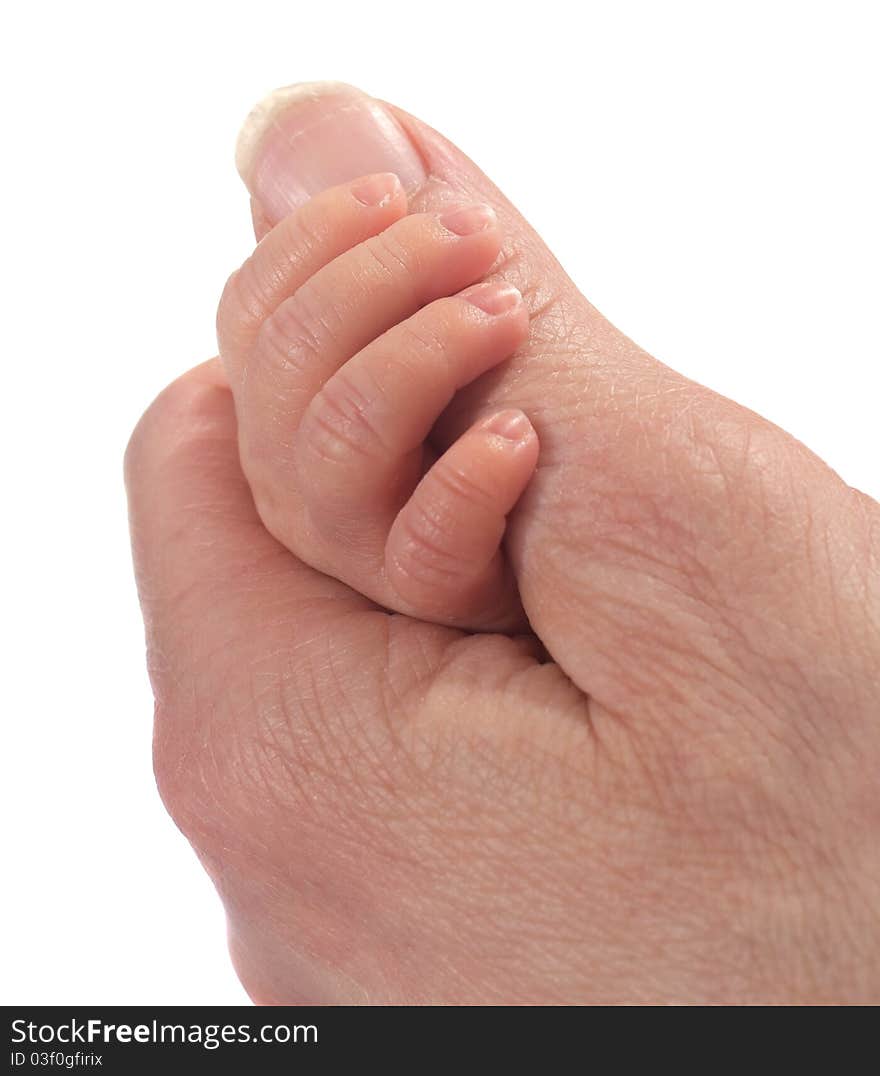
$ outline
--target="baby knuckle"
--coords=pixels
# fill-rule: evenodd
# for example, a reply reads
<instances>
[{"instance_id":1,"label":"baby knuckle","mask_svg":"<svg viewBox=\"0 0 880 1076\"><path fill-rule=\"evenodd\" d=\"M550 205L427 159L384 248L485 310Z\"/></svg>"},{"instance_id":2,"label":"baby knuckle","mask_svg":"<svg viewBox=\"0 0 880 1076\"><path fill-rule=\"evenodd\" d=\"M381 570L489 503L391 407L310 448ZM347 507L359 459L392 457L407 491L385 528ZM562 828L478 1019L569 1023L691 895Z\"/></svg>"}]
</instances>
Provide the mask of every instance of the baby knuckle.
<instances>
[{"instance_id":1,"label":"baby knuckle","mask_svg":"<svg viewBox=\"0 0 880 1076\"><path fill-rule=\"evenodd\" d=\"M240 285L239 280L241 270L237 269L228 277L223 289L216 313L216 332L221 353L227 351L234 343L237 336L241 320L239 292Z\"/></svg>"},{"instance_id":2,"label":"baby knuckle","mask_svg":"<svg viewBox=\"0 0 880 1076\"><path fill-rule=\"evenodd\" d=\"M317 206L307 203L300 211L285 218L278 227L281 241L277 246L278 256L273 268L275 275L281 278L286 277L291 270L295 271L306 262L311 254L325 250L331 242L332 229L327 214L319 210Z\"/></svg>"},{"instance_id":3,"label":"baby knuckle","mask_svg":"<svg viewBox=\"0 0 880 1076\"><path fill-rule=\"evenodd\" d=\"M312 314L307 307L297 298L286 301L264 322L258 334L257 351L262 360L282 375L299 374L312 367L324 349L327 332L327 327L320 317Z\"/></svg>"},{"instance_id":4,"label":"baby knuckle","mask_svg":"<svg viewBox=\"0 0 880 1076\"><path fill-rule=\"evenodd\" d=\"M490 507L492 500L492 494L480 481L478 477L460 466L450 463L441 463L435 467L433 478L440 491L445 497L458 505L484 509Z\"/></svg>"},{"instance_id":5,"label":"baby knuckle","mask_svg":"<svg viewBox=\"0 0 880 1076\"><path fill-rule=\"evenodd\" d=\"M372 401L351 378L340 371L325 384L312 400L302 423L302 437L310 455L322 461L336 462L352 457L373 456L381 441L372 417L373 411Z\"/></svg>"},{"instance_id":6,"label":"baby knuckle","mask_svg":"<svg viewBox=\"0 0 880 1076\"><path fill-rule=\"evenodd\" d=\"M411 504L400 520L395 538L391 567L396 586L400 589L414 583L420 587L446 585L460 575L460 559L449 547L449 521L423 505Z\"/></svg>"},{"instance_id":7,"label":"baby knuckle","mask_svg":"<svg viewBox=\"0 0 880 1076\"><path fill-rule=\"evenodd\" d=\"M410 356L421 366L426 360L446 360L449 346L448 336L443 325L433 324L427 317L421 316L399 324L397 331L399 335L396 343L401 353Z\"/></svg>"},{"instance_id":8,"label":"baby knuckle","mask_svg":"<svg viewBox=\"0 0 880 1076\"><path fill-rule=\"evenodd\" d=\"M369 256L373 259L381 277L393 281L396 287L411 278L415 265L415 256L409 244L392 228L367 240L364 247Z\"/></svg>"},{"instance_id":9,"label":"baby knuckle","mask_svg":"<svg viewBox=\"0 0 880 1076\"><path fill-rule=\"evenodd\" d=\"M252 259L248 260L228 277L217 308L216 329L221 352L240 347L246 338L256 330L272 308L271 299L262 277Z\"/></svg>"}]
</instances>

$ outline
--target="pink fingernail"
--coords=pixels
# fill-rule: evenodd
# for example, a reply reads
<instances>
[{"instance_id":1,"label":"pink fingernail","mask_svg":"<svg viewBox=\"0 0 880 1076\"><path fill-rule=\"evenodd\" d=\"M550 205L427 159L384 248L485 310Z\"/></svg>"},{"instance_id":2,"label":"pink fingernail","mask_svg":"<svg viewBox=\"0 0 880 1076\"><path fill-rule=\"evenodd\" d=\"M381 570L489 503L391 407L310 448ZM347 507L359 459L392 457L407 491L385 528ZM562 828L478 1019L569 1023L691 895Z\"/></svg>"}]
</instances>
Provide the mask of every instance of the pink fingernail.
<instances>
[{"instance_id":1,"label":"pink fingernail","mask_svg":"<svg viewBox=\"0 0 880 1076\"><path fill-rule=\"evenodd\" d=\"M477 203L472 205L462 206L446 211L439 218L441 224L450 232L463 237L484 230L496 222L496 215L491 206L483 203Z\"/></svg>"},{"instance_id":2,"label":"pink fingernail","mask_svg":"<svg viewBox=\"0 0 880 1076\"><path fill-rule=\"evenodd\" d=\"M531 431L531 425L527 417L520 409L510 409L498 413L493 416L484 424L483 429L492 434L514 442L524 441Z\"/></svg>"},{"instance_id":3,"label":"pink fingernail","mask_svg":"<svg viewBox=\"0 0 880 1076\"><path fill-rule=\"evenodd\" d=\"M379 173L360 180L351 187L352 195L365 206L376 207L381 207L388 204L397 194L401 186L399 178L393 173Z\"/></svg>"},{"instance_id":4,"label":"pink fingernail","mask_svg":"<svg viewBox=\"0 0 880 1076\"><path fill-rule=\"evenodd\" d=\"M408 192L426 183L427 175L419 151L390 110L358 89L338 83L308 83L277 90L253 109L240 135L236 155L239 170L252 195L272 222L279 220L319 192L370 173L394 172Z\"/></svg>"},{"instance_id":5,"label":"pink fingernail","mask_svg":"<svg viewBox=\"0 0 880 1076\"><path fill-rule=\"evenodd\" d=\"M515 287L502 281L479 284L462 293L462 297L468 302L488 314L493 316L502 314L518 306L522 301L522 295Z\"/></svg>"}]
</instances>

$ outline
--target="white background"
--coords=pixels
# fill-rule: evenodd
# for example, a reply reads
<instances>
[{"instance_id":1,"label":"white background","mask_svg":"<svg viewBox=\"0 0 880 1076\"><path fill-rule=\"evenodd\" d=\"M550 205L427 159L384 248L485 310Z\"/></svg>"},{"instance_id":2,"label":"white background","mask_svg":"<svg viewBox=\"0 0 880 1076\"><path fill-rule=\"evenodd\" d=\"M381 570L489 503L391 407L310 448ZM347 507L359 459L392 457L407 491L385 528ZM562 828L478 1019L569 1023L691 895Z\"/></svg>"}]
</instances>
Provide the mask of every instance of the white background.
<instances>
[{"instance_id":1,"label":"white background","mask_svg":"<svg viewBox=\"0 0 880 1076\"><path fill-rule=\"evenodd\" d=\"M590 299L630 335L664 361L761 411L806 441L854 484L880 496L877 409L880 167L876 156L880 71L871 3L520 3L316 2L178 3L21 3L5 12L0 59L2 98L3 502L3 863L0 1001L27 1003L213 1003L246 1001L225 956L223 915L212 888L157 799L150 767L151 697L144 671L142 632L130 570L120 465L127 436L142 409L168 380L213 352L213 313L220 286L251 245L247 204L231 161L237 126L254 101L277 84L324 78L353 82L420 115L461 144L531 218Z\"/></svg>"}]
</instances>

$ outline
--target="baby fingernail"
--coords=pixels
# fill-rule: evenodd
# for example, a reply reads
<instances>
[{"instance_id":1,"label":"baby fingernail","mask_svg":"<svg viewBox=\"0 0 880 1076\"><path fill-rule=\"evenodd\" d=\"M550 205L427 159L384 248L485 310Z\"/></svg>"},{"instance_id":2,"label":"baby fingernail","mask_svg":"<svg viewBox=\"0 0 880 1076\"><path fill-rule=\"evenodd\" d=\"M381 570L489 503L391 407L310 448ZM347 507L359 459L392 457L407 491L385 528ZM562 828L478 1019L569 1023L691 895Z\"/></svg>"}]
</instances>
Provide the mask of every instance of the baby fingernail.
<instances>
[{"instance_id":1,"label":"baby fingernail","mask_svg":"<svg viewBox=\"0 0 880 1076\"><path fill-rule=\"evenodd\" d=\"M483 429L487 432L511 441L516 442L524 440L531 431L531 425L527 417L521 410L511 409L496 414L484 424Z\"/></svg>"},{"instance_id":2,"label":"baby fingernail","mask_svg":"<svg viewBox=\"0 0 880 1076\"><path fill-rule=\"evenodd\" d=\"M439 219L441 224L449 231L459 236L466 236L486 229L496 221L496 215L491 206L482 203L475 204L451 209L442 214Z\"/></svg>"},{"instance_id":3,"label":"baby fingernail","mask_svg":"<svg viewBox=\"0 0 880 1076\"><path fill-rule=\"evenodd\" d=\"M522 303L522 295L515 287L504 282L488 282L474 287L463 293L463 297L470 303L486 313L492 315L497 315L507 312Z\"/></svg>"},{"instance_id":4,"label":"baby fingernail","mask_svg":"<svg viewBox=\"0 0 880 1076\"><path fill-rule=\"evenodd\" d=\"M399 190L402 184L395 173L380 173L368 176L356 182L351 188L352 195L365 206L375 206L380 207L389 203Z\"/></svg>"}]
</instances>

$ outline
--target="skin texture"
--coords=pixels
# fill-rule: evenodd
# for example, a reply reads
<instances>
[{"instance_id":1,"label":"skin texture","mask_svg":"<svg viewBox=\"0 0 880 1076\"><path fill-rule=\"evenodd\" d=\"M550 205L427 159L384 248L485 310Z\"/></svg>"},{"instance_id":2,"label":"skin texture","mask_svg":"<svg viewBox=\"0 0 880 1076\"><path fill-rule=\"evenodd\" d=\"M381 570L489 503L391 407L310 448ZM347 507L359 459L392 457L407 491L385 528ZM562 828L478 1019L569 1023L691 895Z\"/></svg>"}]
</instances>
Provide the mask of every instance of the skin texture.
<instances>
[{"instance_id":1,"label":"skin texture","mask_svg":"<svg viewBox=\"0 0 880 1076\"><path fill-rule=\"evenodd\" d=\"M521 630L527 626L509 566L499 547L508 514L534 471L538 450L536 434L520 410L508 409L483 417L441 456L426 439L457 390L507 358L528 335L528 316L520 292L501 281L473 285L494 263L502 242L493 209L485 204L455 207L438 214L407 215L406 197L396 175L364 177L321 194L280 223L229 281L216 318L221 352L236 402L242 463L264 525L302 561L347 583L391 610L470 629Z\"/></svg>"},{"instance_id":2,"label":"skin texture","mask_svg":"<svg viewBox=\"0 0 880 1076\"><path fill-rule=\"evenodd\" d=\"M497 212L504 245L490 275L517 287L530 311L530 335L511 359L458 393L433 431L440 451L488 412L517 407L530 417L542 444L537 472L507 524L506 548L533 635L475 635L384 611L346 585L303 564L265 529L241 466L234 399L218 362L205 363L168 388L148 410L131 439L126 463L135 557L157 704L154 762L162 796L215 882L228 912L231 953L245 986L258 1002L848 1002L880 1000L880 698L880 510L780 429L658 364L609 325L580 295L525 222L469 160L424 124L347 88L316 88L286 99L242 161L261 233L310 195L370 172L397 171L408 188L411 212L485 201ZM301 167L299 128L318 131L336 155L322 173L309 141L309 168ZM285 484L268 481L272 496L284 505Z\"/></svg>"}]
</instances>

